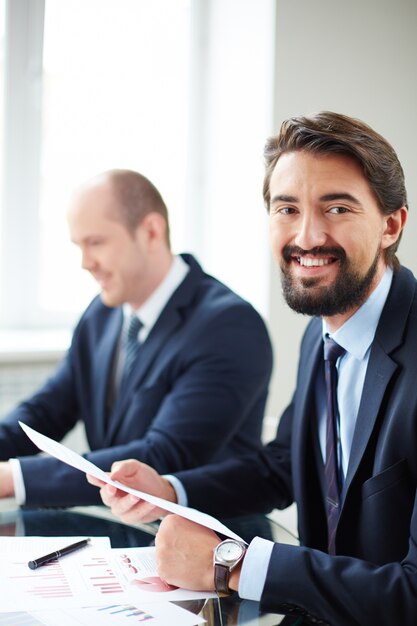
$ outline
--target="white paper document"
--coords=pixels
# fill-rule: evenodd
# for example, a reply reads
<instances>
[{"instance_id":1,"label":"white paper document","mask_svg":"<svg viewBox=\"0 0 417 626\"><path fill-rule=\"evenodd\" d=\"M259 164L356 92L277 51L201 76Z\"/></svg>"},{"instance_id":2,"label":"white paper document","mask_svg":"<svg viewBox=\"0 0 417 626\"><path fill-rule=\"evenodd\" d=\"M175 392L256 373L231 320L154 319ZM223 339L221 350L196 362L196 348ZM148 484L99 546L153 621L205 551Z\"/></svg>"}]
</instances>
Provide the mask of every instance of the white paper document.
<instances>
[{"instance_id":1,"label":"white paper document","mask_svg":"<svg viewBox=\"0 0 417 626\"><path fill-rule=\"evenodd\" d=\"M31 554L31 561L45 554L48 554L79 541L88 538L84 536L43 537L31 536L24 536L16 537L0 536L0 553L5 554L10 552L15 555L20 553ZM111 548L110 537L91 537L89 547L99 549L104 551Z\"/></svg>"},{"instance_id":2,"label":"white paper document","mask_svg":"<svg viewBox=\"0 0 417 626\"><path fill-rule=\"evenodd\" d=\"M16 609L30 611L59 609L63 608L100 606L131 603L148 603L187 600L199 600L209 597L215 597L214 593L189 591L168 585L158 577L154 547L99 550L88 546L32 570L28 566L28 561L34 558L33 547L26 553L20 551L16 554L10 552L0 553L0 611L16 611ZM35 556L42 556L36 552Z\"/></svg>"},{"instance_id":3,"label":"white paper document","mask_svg":"<svg viewBox=\"0 0 417 626\"><path fill-rule=\"evenodd\" d=\"M117 481L112 480L107 474L91 462L65 446L36 431L23 423L18 422L28 436L39 449L51 455L65 463L83 472L91 475L128 493L132 494L161 508L170 512L175 513L231 538L241 539L241 537L229 529L217 519L209 515L192 508L179 505L129 487Z\"/></svg>"},{"instance_id":4,"label":"white paper document","mask_svg":"<svg viewBox=\"0 0 417 626\"><path fill-rule=\"evenodd\" d=\"M148 626L193 626L205 622L204 618L169 602L149 604L147 603L109 604L101 606L91 606L24 612L0 613L0 626L116 626L128 626L132 624L144 623Z\"/></svg>"}]
</instances>

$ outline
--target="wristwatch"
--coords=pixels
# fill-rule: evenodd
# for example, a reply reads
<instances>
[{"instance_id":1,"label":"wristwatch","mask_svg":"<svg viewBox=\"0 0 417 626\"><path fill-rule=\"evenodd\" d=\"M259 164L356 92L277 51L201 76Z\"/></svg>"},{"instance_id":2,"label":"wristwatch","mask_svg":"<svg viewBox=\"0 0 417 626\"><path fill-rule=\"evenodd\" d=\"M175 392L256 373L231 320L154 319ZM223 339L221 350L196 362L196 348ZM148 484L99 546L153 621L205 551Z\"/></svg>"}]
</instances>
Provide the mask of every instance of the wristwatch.
<instances>
[{"instance_id":1,"label":"wristwatch","mask_svg":"<svg viewBox=\"0 0 417 626\"><path fill-rule=\"evenodd\" d=\"M233 570L243 558L247 549L247 543L233 539L226 539L217 545L214 551L213 564L214 562L214 577L215 589L217 594L225 594L229 595L234 592L229 587L229 582L230 574Z\"/></svg>"}]
</instances>

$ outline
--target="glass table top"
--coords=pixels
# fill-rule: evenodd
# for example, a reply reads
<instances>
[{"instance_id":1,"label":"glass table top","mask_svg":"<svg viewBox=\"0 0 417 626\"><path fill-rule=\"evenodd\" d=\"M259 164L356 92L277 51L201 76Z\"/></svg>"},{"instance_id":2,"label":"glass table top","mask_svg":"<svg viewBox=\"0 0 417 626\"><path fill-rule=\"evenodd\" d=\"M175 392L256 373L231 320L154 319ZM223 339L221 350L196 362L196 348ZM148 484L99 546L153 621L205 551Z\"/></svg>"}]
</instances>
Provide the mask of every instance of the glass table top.
<instances>
[{"instance_id":1,"label":"glass table top","mask_svg":"<svg viewBox=\"0 0 417 626\"><path fill-rule=\"evenodd\" d=\"M0 536L109 536L113 548L153 546L158 524L140 524L133 526L117 521L106 507L78 507L71 509L20 509L11 503L9 507L4 507L0 512ZM300 625L306 623L299 619L275 614L265 614L260 611L259 603L240 599L236 593L226 598L177 602L177 604L199 615L205 619L208 626L253 626ZM261 519L245 518L232 525L229 520L221 520L243 537L250 540L250 535L259 534L268 538L274 538L276 528L274 522L262 517ZM1 599L0 601L0 617L1 619ZM7 623L0 620L2 625Z\"/></svg>"}]
</instances>

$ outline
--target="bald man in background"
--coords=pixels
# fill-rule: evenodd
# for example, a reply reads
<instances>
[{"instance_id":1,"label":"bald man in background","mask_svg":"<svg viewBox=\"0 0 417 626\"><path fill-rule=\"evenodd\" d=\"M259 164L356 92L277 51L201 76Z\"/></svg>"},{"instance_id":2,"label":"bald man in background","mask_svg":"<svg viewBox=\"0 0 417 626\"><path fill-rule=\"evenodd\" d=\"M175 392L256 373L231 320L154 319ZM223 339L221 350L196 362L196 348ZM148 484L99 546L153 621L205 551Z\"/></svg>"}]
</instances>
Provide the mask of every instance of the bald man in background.
<instances>
[{"instance_id":1,"label":"bald man in background","mask_svg":"<svg viewBox=\"0 0 417 626\"><path fill-rule=\"evenodd\" d=\"M75 329L69 351L56 371L38 392L15 409L0 422L0 497L15 496L19 504L33 506L65 506L100 503L98 491L87 484L82 474L54 459L42 457L20 428L18 419L55 440L60 440L81 420L84 424L90 451L85 456L104 470L109 470L113 461L127 457L142 460L162 473L170 473L241 455L260 446L262 423L272 365L271 344L263 321L253 307L216 279L206 274L191 255L176 256L171 251L167 208L158 190L147 178L133 171L113 170L100 175L89 181L79 190L68 214L71 239L81 250L83 268L90 272L99 284L101 292L89 305Z\"/></svg>"}]
</instances>

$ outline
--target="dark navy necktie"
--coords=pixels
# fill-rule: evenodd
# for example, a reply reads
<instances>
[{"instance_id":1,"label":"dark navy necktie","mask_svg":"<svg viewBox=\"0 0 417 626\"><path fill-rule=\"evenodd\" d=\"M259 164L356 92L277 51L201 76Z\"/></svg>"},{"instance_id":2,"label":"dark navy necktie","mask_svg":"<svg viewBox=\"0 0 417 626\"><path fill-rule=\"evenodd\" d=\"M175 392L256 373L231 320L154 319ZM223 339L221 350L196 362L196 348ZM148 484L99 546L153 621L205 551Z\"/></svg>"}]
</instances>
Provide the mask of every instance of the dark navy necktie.
<instances>
[{"instance_id":1,"label":"dark navy necktie","mask_svg":"<svg viewBox=\"0 0 417 626\"><path fill-rule=\"evenodd\" d=\"M340 497L341 477L339 464L341 460L338 451L339 446L337 394L337 374L336 363L337 359L345 353L345 349L330 338L326 337L324 343L327 418L326 425L326 455L325 468L326 498L326 505L328 529L328 550L329 554L335 554L335 535L340 512Z\"/></svg>"},{"instance_id":2,"label":"dark navy necktie","mask_svg":"<svg viewBox=\"0 0 417 626\"><path fill-rule=\"evenodd\" d=\"M123 362L121 366L120 378L114 377L114 384L111 388L107 401L107 415L106 419L109 420L112 413L120 403L124 401L125 392L128 387L129 378L139 354L141 347L138 337L139 331L144 326L137 316L132 314L127 324L123 328L121 337L120 358Z\"/></svg>"},{"instance_id":3,"label":"dark navy necktie","mask_svg":"<svg viewBox=\"0 0 417 626\"><path fill-rule=\"evenodd\" d=\"M123 370L122 381L125 381L129 377L139 353L140 347L140 343L138 339L138 334L143 325L143 324L136 315L132 315L129 321L125 337L124 348L124 354L125 360Z\"/></svg>"}]
</instances>

